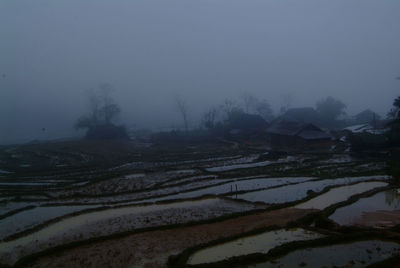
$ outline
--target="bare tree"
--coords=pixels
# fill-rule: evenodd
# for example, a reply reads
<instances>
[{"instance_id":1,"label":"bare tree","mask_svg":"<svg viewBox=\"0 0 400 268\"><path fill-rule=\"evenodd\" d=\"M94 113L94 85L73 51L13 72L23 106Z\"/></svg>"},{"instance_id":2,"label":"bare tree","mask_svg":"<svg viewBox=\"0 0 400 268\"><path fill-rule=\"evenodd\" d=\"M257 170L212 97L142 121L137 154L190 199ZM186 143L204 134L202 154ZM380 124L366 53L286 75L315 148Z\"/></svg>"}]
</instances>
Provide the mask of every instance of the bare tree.
<instances>
[{"instance_id":1,"label":"bare tree","mask_svg":"<svg viewBox=\"0 0 400 268\"><path fill-rule=\"evenodd\" d=\"M219 110L222 112L223 116L222 120L228 120L234 112L241 111L241 109L234 101L227 99L219 106Z\"/></svg>"},{"instance_id":2,"label":"bare tree","mask_svg":"<svg viewBox=\"0 0 400 268\"><path fill-rule=\"evenodd\" d=\"M120 112L120 108L115 102L111 95L113 89L111 85L107 83L102 83L97 90L91 89L86 92L90 111L88 116L83 116L79 118L75 125L76 128L92 128L96 126L104 124L109 125L117 116Z\"/></svg>"},{"instance_id":3,"label":"bare tree","mask_svg":"<svg viewBox=\"0 0 400 268\"><path fill-rule=\"evenodd\" d=\"M105 124L110 124L115 117L117 117L120 113L120 109L118 105L115 102L111 95L114 90L112 86L108 83L104 83L99 86L100 92L99 97L101 101L102 106L99 112Z\"/></svg>"},{"instance_id":4,"label":"bare tree","mask_svg":"<svg viewBox=\"0 0 400 268\"><path fill-rule=\"evenodd\" d=\"M176 97L176 102L178 110L182 117L184 125L186 131L188 131L188 110L186 102L181 98L180 97Z\"/></svg>"},{"instance_id":5,"label":"bare tree","mask_svg":"<svg viewBox=\"0 0 400 268\"><path fill-rule=\"evenodd\" d=\"M217 113L217 109L215 108L211 108L210 110L206 112L203 116L202 123L206 128L210 129L214 127L216 122Z\"/></svg>"},{"instance_id":6,"label":"bare tree","mask_svg":"<svg viewBox=\"0 0 400 268\"><path fill-rule=\"evenodd\" d=\"M255 106L257 105L258 99L256 97L249 93L243 93L241 96L242 102L243 100L244 108L244 109L246 113L250 113L252 109L254 111Z\"/></svg>"},{"instance_id":7,"label":"bare tree","mask_svg":"<svg viewBox=\"0 0 400 268\"><path fill-rule=\"evenodd\" d=\"M108 84L101 84L97 90L91 90L87 91L90 112L89 115L80 117L74 126L78 129L87 129L85 139L96 140L123 139L129 139L125 126L118 126L113 124L113 121L120 112L120 108L115 102L111 95L113 88Z\"/></svg>"},{"instance_id":8,"label":"bare tree","mask_svg":"<svg viewBox=\"0 0 400 268\"><path fill-rule=\"evenodd\" d=\"M118 105L114 103L103 106L102 109L100 111L103 118L105 124L111 124L112 120L117 117L120 113L120 109Z\"/></svg>"},{"instance_id":9,"label":"bare tree","mask_svg":"<svg viewBox=\"0 0 400 268\"><path fill-rule=\"evenodd\" d=\"M400 117L400 97L398 97L394 100L393 105L394 107L390 110L388 114L388 118L393 119L399 119Z\"/></svg>"},{"instance_id":10,"label":"bare tree","mask_svg":"<svg viewBox=\"0 0 400 268\"><path fill-rule=\"evenodd\" d=\"M264 119L269 120L273 117L272 114L272 110L268 102L264 99L265 100L260 100L256 97L253 95L249 93L245 93L241 95L242 102L243 100L244 108L246 113L251 113L259 115L264 118Z\"/></svg>"},{"instance_id":11,"label":"bare tree","mask_svg":"<svg viewBox=\"0 0 400 268\"><path fill-rule=\"evenodd\" d=\"M101 101L99 96L95 90L93 89L89 89L91 90L87 90L86 93L88 98L90 113L90 119L94 125L98 124L100 120L100 113Z\"/></svg>"}]
</instances>

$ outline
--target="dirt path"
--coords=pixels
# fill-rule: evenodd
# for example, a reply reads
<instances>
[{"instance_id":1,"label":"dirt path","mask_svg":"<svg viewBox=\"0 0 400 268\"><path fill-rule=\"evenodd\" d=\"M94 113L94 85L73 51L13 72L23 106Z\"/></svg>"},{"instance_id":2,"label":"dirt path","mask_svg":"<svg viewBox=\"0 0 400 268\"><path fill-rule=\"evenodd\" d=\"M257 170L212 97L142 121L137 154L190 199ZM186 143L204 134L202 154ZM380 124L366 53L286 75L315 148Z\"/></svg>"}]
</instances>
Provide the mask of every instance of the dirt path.
<instances>
[{"instance_id":1,"label":"dirt path","mask_svg":"<svg viewBox=\"0 0 400 268\"><path fill-rule=\"evenodd\" d=\"M105 241L79 247L41 258L32 263L29 267L142 267L165 267L169 256L181 252L186 248L211 241L220 238L235 235L253 230L259 228L274 225L285 226L288 222L293 221L311 212L313 210L306 210L289 208L279 210L260 213L227 220L220 222L179 228L167 230L152 231L134 234L122 238Z\"/></svg>"}]
</instances>

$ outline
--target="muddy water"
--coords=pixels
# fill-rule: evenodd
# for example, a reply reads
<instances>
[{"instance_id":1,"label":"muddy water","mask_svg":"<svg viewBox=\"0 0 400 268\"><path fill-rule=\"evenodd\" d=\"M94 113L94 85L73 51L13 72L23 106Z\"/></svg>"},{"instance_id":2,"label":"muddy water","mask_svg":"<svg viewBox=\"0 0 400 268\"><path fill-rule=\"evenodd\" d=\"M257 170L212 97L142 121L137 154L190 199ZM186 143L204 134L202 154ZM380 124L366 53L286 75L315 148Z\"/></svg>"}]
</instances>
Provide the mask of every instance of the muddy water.
<instances>
[{"instance_id":1,"label":"muddy water","mask_svg":"<svg viewBox=\"0 0 400 268\"><path fill-rule=\"evenodd\" d=\"M250 267L256 268L277 267L286 267L290 268L295 267L365 267L373 263L384 260L392 256L392 254L400 253L400 245L396 243L376 240L372 240L368 241L362 241L349 244L343 244L331 246L298 250L294 251L279 259L273 262L266 262L247 266Z\"/></svg>"},{"instance_id":2,"label":"muddy water","mask_svg":"<svg viewBox=\"0 0 400 268\"><path fill-rule=\"evenodd\" d=\"M281 229L282 230L271 231L238 239L233 241L209 247L198 251L189 257L188 264L194 265L204 263L210 263L224 260L232 257L256 253L267 253L270 249L288 242L315 239L322 237L322 235L317 233L308 231L303 229L291 229L287 230Z\"/></svg>"},{"instance_id":3,"label":"muddy water","mask_svg":"<svg viewBox=\"0 0 400 268\"><path fill-rule=\"evenodd\" d=\"M395 189L390 189L392 190L383 191L376 194L370 197L362 198L356 202L348 206L343 207L336 210L329 218L334 221L342 225L346 225L361 224L371 226L378 226L379 222L375 221L370 221L365 217L366 213L370 212L374 212L391 211L396 214L400 216L400 193ZM379 220L383 220L382 218Z\"/></svg>"},{"instance_id":4,"label":"muddy water","mask_svg":"<svg viewBox=\"0 0 400 268\"><path fill-rule=\"evenodd\" d=\"M360 181L365 181L378 179L385 180L391 178L387 176L370 176L366 177L352 177L344 178L330 179L315 181L311 181L298 184L294 185L290 185L277 188L270 189L259 191L251 192L243 194L229 196L232 198L242 199L253 202L263 202L272 204L290 202L294 201L299 200L306 197L309 190L316 192L322 191L325 187L329 186L338 185L348 184Z\"/></svg>"},{"instance_id":5,"label":"muddy water","mask_svg":"<svg viewBox=\"0 0 400 268\"><path fill-rule=\"evenodd\" d=\"M380 187L388 186L388 183L384 182L362 182L353 185L345 186L334 188L323 194L303 203L296 206L296 208L307 209L324 209L333 204L340 202L345 201L352 196L358 194Z\"/></svg>"}]
</instances>

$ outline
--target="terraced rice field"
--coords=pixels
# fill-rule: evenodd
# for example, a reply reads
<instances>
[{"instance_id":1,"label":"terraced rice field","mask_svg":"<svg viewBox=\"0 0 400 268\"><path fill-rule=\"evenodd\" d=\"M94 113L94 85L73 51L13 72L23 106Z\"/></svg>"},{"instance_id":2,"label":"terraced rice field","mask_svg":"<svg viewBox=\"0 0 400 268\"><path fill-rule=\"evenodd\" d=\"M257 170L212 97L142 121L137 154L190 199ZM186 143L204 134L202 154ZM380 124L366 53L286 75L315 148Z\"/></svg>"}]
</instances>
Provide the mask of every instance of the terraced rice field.
<instances>
[{"instance_id":1,"label":"terraced rice field","mask_svg":"<svg viewBox=\"0 0 400 268\"><path fill-rule=\"evenodd\" d=\"M386 163L373 159L364 159L344 154L295 154L266 159L266 150L234 150L221 147L219 151L197 147L184 152L167 151L164 158L154 152L144 151L131 154L125 159L110 163L92 163L93 155L88 152L72 152L63 158L56 152L46 153L50 158L58 156L56 165L38 168L39 163L26 156L21 164L4 164L17 149L3 150L0 154L0 244L0 264L7 266L19 265L37 267L72 267L100 266L127 267L136 266L157 267L193 265L208 263L230 267L232 259L248 267L267 267L278 263L284 267L303 266L317 267L325 265L365 265L384 260L399 252L399 241L396 230L390 230L395 235L389 236L384 232L400 223L398 215L399 197L393 177L386 175ZM356 230L357 235L351 239L341 226L365 226ZM388 215L388 223L374 221L372 215ZM363 241L363 233L373 230L374 240ZM335 238L336 243L330 247L323 246L324 241ZM314 256L333 255L326 262ZM19 155L26 153L26 148Z\"/></svg>"}]
</instances>

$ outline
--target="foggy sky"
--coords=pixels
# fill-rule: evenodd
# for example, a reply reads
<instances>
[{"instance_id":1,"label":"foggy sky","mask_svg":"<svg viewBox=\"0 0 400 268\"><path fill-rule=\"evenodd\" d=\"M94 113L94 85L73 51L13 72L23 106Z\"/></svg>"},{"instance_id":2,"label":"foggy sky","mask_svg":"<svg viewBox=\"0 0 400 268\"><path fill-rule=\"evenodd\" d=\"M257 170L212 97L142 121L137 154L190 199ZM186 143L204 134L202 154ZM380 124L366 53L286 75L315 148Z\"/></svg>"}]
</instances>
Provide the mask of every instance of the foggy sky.
<instances>
[{"instance_id":1,"label":"foggy sky","mask_svg":"<svg viewBox=\"0 0 400 268\"><path fill-rule=\"evenodd\" d=\"M189 106L189 119L194 125L205 110L227 98L236 100L244 91L269 101L276 113L282 103L282 94L292 94L291 107L312 106L321 98L332 96L348 104L347 113L351 115L368 108L385 115L400 92L400 81L395 79L400 73L400 0L317 0L313 1L253 0L158 0L114 0L34 0L0 0L0 144L38 139L67 137L77 135L73 125L77 118L87 112L87 108L84 91L105 82L110 83L116 90L113 96L122 108L120 123L138 127L165 127L182 124L174 100L179 95Z\"/></svg>"}]
</instances>

